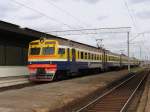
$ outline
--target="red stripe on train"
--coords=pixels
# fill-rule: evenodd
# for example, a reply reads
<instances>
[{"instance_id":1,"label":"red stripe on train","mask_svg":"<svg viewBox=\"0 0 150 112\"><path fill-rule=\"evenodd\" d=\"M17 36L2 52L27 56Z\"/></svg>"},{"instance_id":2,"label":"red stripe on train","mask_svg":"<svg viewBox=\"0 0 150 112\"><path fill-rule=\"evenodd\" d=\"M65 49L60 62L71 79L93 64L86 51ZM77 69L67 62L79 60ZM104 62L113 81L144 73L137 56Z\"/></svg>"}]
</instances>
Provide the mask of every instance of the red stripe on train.
<instances>
[{"instance_id":1,"label":"red stripe on train","mask_svg":"<svg viewBox=\"0 0 150 112\"><path fill-rule=\"evenodd\" d=\"M47 68L56 69L57 67L57 65L55 64L32 64L27 66L29 67L27 68Z\"/></svg>"}]
</instances>

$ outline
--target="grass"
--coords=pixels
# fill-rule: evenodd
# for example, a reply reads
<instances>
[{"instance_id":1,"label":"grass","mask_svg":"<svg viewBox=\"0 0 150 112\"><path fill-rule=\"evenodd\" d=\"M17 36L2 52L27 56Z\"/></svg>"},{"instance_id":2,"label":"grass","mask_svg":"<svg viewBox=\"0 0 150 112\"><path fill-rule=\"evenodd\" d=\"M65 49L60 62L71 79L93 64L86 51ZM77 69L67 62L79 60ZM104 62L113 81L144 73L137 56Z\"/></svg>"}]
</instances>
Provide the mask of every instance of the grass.
<instances>
[{"instance_id":1,"label":"grass","mask_svg":"<svg viewBox=\"0 0 150 112\"><path fill-rule=\"evenodd\" d=\"M131 72L136 73L137 72L139 72L145 69L141 67L134 67L136 68L131 68Z\"/></svg>"}]
</instances>

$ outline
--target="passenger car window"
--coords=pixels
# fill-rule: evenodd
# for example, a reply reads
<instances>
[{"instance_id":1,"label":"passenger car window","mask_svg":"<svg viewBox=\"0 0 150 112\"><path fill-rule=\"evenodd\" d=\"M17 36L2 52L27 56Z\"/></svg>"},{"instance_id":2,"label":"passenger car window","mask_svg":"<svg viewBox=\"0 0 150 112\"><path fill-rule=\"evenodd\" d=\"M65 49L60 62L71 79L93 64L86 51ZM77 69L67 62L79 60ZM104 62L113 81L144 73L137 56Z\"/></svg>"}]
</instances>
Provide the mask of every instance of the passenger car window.
<instances>
[{"instance_id":1,"label":"passenger car window","mask_svg":"<svg viewBox=\"0 0 150 112\"><path fill-rule=\"evenodd\" d=\"M85 51L85 59L87 59L87 53Z\"/></svg>"},{"instance_id":2,"label":"passenger car window","mask_svg":"<svg viewBox=\"0 0 150 112\"><path fill-rule=\"evenodd\" d=\"M81 59L83 59L83 52L81 52Z\"/></svg>"},{"instance_id":3,"label":"passenger car window","mask_svg":"<svg viewBox=\"0 0 150 112\"><path fill-rule=\"evenodd\" d=\"M63 48L59 48L58 53L59 54L65 54L65 49Z\"/></svg>"}]
</instances>

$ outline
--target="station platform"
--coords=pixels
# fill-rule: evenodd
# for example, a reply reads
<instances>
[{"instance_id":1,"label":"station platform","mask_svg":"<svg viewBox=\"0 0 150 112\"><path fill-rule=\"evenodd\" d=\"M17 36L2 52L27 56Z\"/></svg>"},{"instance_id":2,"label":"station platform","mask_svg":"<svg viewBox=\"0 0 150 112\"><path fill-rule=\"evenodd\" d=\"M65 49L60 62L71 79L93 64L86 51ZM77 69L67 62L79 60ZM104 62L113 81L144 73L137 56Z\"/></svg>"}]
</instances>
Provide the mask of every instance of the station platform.
<instances>
[{"instance_id":1,"label":"station platform","mask_svg":"<svg viewBox=\"0 0 150 112\"><path fill-rule=\"evenodd\" d=\"M0 77L0 88L8 87L13 86L19 85L22 84L29 83L28 77L26 76L11 76L7 77Z\"/></svg>"},{"instance_id":2,"label":"station platform","mask_svg":"<svg viewBox=\"0 0 150 112\"><path fill-rule=\"evenodd\" d=\"M76 78L68 80L59 81L57 82L53 82L46 84L39 85L31 87L26 87L22 89L13 90L2 92L0 94L0 111L5 112L49 112L62 107L67 104L72 102L85 96L100 88L104 88L105 87L112 82L128 74L127 70L123 70L121 71L102 73L98 75L93 75Z\"/></svg>"}]
</instances>

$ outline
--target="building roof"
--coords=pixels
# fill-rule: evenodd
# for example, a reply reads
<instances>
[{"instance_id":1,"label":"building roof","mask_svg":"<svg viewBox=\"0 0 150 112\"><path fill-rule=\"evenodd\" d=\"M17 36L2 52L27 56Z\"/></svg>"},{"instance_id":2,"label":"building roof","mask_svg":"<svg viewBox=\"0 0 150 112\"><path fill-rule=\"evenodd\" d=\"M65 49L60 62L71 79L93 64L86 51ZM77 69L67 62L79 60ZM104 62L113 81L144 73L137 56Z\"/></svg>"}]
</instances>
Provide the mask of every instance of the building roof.
<instances>
[{"instance_id":1,"label":"building roof","mask_svg":"<svg viewBox=\"0 0 150 112\"><path fill-rule=\"evenodd\" d=\"M2 21L0 21L0 30L9 32L25 35L30 37L28 38L39 39L41 37L46 36L48 38L52 38L52 37L57 39L61 39L65 41L69 41L67 40L69 39L67 39L53 35L38 31L28 28L22 28L18 25ZM89 47L98 48L94 46L93 46L78 42L71 40L69 40L70 42L81 44Z\"/></svg>"}]
</instances>

